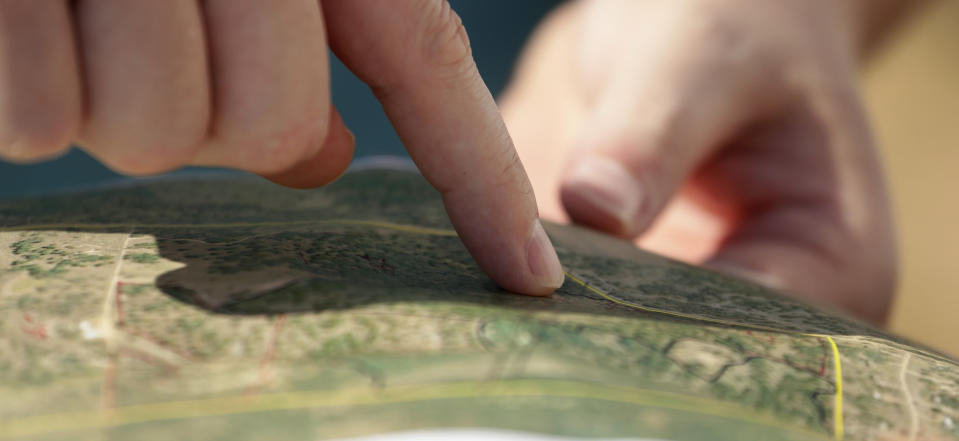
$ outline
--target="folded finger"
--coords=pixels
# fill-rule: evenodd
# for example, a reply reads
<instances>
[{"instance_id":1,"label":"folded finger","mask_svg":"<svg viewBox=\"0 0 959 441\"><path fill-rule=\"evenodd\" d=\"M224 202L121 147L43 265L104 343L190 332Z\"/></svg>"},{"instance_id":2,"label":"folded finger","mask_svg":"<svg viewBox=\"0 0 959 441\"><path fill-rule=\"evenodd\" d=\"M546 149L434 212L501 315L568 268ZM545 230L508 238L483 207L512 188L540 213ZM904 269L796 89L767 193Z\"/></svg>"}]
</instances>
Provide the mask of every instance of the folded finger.
<instances>
[{"instance_id":1,"label":"folded finger","mask_svg":"<svg viewBox=\"0 0 959 441\"><path fill-rule=\"evenodd\" d=\"M210 125L210 140L194 157L193 164L232 167L263 174L273 174L289 169L302 160L315 157L326 138L330 111L329 77L325 31L320 3L316 0L290 0L278 2L264 2L257 0L205 0L201 3L207 25L210 53L213 110Z\"/></svg>"},{"instance_id":2,"label":"folded finger","mask_svg":"<svg viewBox=\"0 0 959 441\"><path fill-rule=\"evenodd\" d=\"M210 115L209 84L206 47L201 16L195 0L174 0L159 2L148 0L80 0L75 5L79 41L83 58L86 99L86 112L81 141L85 148L105 163L123 172L138 174L162 172L186 164L205 138Z\"/></svg>"},{"instance_id":3,"label":"folded finger","mask_svg":"<svg viewBox=\"0 0 959 441\"><path fill-rule=\"evenodd\" d=\"M76 136L81 118L81 91L73 28L66 1L9 0L0 2L0 157L17 161L37 160L65 150Z\"/></svg>"}]
</instances>

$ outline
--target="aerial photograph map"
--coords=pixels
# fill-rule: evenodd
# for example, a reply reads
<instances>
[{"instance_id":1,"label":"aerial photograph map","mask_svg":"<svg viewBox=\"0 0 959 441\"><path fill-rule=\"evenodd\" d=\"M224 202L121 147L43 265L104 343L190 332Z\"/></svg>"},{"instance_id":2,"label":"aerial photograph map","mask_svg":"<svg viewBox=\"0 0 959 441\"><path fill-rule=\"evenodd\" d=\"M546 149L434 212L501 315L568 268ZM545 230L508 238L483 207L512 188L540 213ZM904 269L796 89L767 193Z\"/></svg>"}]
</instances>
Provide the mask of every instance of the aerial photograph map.
<instances>
[{"instance_id":1,"label":"aerial photograph map","mask_svg":"<svg viewBox=\"0 0 959 441\"><path fill-rule=\"evenodd\" d=\"M954 359L847 318L800 303L759 286L644 252L626 242L573 226L545 225L567 272L565 284L550 297L521 296L501 290L476 266L450 225L437 192L416 171L368 168L352 171L330 186L316 190L289 190L255 177L227 176L148 180L74 193L0 201L0 440L166 440L177 439L258 440L345 439L421 429L487 428L565 438L695 440L959 440L959 366Z\"/></svg>"}]
</instances>

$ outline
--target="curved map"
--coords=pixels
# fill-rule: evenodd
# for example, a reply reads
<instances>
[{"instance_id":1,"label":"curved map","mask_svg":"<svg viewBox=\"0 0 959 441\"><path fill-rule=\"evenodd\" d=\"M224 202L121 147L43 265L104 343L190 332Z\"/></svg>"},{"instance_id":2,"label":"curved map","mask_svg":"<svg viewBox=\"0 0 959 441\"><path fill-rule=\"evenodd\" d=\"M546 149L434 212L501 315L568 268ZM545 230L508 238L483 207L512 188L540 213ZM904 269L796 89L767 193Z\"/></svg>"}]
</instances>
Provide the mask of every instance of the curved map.
<instances>
[{"instance_id":1,"label":"curved map","mask_svg":"<svg viewBox=\"0 0 959 441\"><path fill-rule=\"evenodd\" d=\"M424 429L484 428L564 437L681 440L870 440L959 439L959 367L953 360L861 324L789 299L757 286L643 252L624 242L574 227L546 225L568 274L564 286L549 298L525 297L501 291L476 266L449 225L439 197L417 173L394 170L353 171L323 190L287 190L257 178L233 177L148 182L86 192L0 202L0 440L336 439Z\"/></svg>"}]
</instances>

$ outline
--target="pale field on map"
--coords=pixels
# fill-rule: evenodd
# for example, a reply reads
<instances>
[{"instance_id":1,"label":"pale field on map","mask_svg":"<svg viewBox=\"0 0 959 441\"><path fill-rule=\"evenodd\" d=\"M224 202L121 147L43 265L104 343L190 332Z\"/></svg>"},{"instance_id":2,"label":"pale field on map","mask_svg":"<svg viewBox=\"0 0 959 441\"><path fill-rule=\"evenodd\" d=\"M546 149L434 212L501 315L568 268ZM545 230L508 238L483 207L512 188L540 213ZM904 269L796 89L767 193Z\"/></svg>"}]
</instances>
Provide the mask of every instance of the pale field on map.
<instances>
[{"instance_id":1,"label":"pale field on map","mask_svg":"<svg viewBox=\"0 0 959 441\"><path fill-rule=\"evenodd\" d=\"M813 413L807 422L827 423L828 398L827 353L821 339L746 333L684 326L684 333L660 323L652 328L624 332L637 323L621 317L606 317L600 326L594 316L566 316L575 331L558 329L543 330L516 319L488 320L489 309L439 304L424 311L414 305L381 305L333 315L328 321L305 315L276 318L214 316L171 299L148 284L131 282L149 273L150 264L125 261L118 274L125 313L118 330L128 335L117 339L124 355L116 359L113 398L118 406L249 391L270 392L306 388L311 389L362 385L397 386L517 376L525 378L573 378L611 385L636 386L626 373L603 374L597 367L621 362L620 370L643 369L649 387L662 388L664 384L709 396L726 394L762 402L762 389L755 389L757 376L766 377L784 403L808 403ZM624 348L622 340L624 334L654 350L645 356L661 353L660 361L644 360L635 343ZM149 238L141 236L127 242L126 252L149 254ZM282 322L283 343L270 350L271 364L265 368L261 361ZM803 375L821 386L800 385L794 398L783 390ZM87 385L87 405L102 402L102 391ZM178 267L163 259L143 259L166 269ZM528 317L556 320L555 313L533 312ZM896 422L873 418L869 421L893 429ZM583 365L585 349L602 349ZM304 363L324 366L319 374L303 367ZM875 403L869 403L869 415L882 415ZM800 377L789 378L787 366L798 371ZM796 410L786 405L780 415L795 414ZM428 353L440 353L437 361L423 358ZM575 355L579 360L573 364L562 357ZM92 321L87 313L74 321ZM856 396L854 387L847 390L847 398ZM373 264L371 274L383 272ZM630 366L627 356L639 358ZM190 375L183 376L184 366L189 366ZM582 338L587 344L569 345ZM891 407L889 416L902 410ZM408 353L421 354L411 361ZM809 391L821 393L816 397L808 396ZM657 377L649 374L665 368ZM51 394L63 395L56 387Z\"/></svg>"},{"instance_id":2,"label":"pale field on map","mask_svg":"<svg viewBox=\"0 0 959 441\"><path fill-rule=\"evenodd\" d=\"M254 439L272 429L321 438L418 427L483 425L584 436L646 436L677 439L831 439L844 429L846 440L873 440L917 436L957 439L957 365L934 354L903 345L866 326L831 316L756 287L644 253L613 239L567 227L548 227L571 277L553 298L515 296L499 290L479 271L456 237L446 234L442 206L433 198L385 196L366 182L392 178L395 188L427 188L416 175L351 175L318 196L295 191L270 194L271 209L257 208L257 188L276 193L275 187L253 181L230 182L229 188L244 188L214 200L224 183L160 183L104 195L70 196L76 211L55 212L50 204L3 207L15 226L18 215L46 225L62 219L88 225L73 232L64 224L0 230L0 395L18 398L0 402L0 434L23 433L31 439L56 439L68 430L86 430L90 437L160 439L188 430L205 430L219 439ZM324 204L363 201L350 216L435 229L334 220ZM193 224L172 225L198 202L188 199L180 206L169 205L171 192L187 189L210 210L190 214ZM111 200L136 207L103 219L80 207Z\"/></svg>"},{"instance_id":3,"label":"pale field on map","mask_svg":"<svg viewBox=\"0 0 959 441\"><path fill-rule=\"evenodd\" d=\"M828 372L792 372L782 361L765 364L757 354L747 365L742 354L714 342L725 330L657 322L645 323L626 318L506 308L500 306L440 301L449 294L438 291L429 294L434 302L392 302L377 290L380 303L318 314L239 317L213 314L171 298L151 285L132 282L154 264L161 268L176 267L168 261L141 256L139 264L124 258L132 253L151 254L144 236L122 241L126 248L114 250L122 265L108 265L120 288L105 296L115 296L108 310L96 314L113 318L109 333L102 328L107 355L84 360L94 365L79 367L78 373L101 367L103 378L79 377L62 372L43 381L6 390L20 397L29 389L33 407L20 400L1 408L9 416L104 406L121 406L231 395L243 396L306 390L381 390L478 381L492 386L503 380L521 379L549 381L567 378L586 384L677 393L679 402L729 407L747 428L764 417L787 429L793 415L806 415L793 423L799 433L828 422L829 392L818 397L807 397L808 381L829 388ZM767 353L776 360L788 353L818 370L826 356L820 344L781 338L776 350L771 350L773 338L757 336L755 343L732 334L725 339L741 352ZM779 390L781 408L764 409L758 417L735 405L723 404L724 394L749 403L767 392L755 388L755 376L768 371L769 388ZM375 280L361 289L378 289L375 277L394 272L360 257L344 268L348 271L365 264L365 277L350 280ZM668 408L658 411L662 433L678 434L680 416ZM401 233L379 232L414 249L430 246ZM458 259L444 258L445 249L427 250L423 253L455 268ZM45 367L39 363L6 373L5 378L15 377L27 370L35 373ZM47 323L44 304L37 304L32 311L37 322ZM194 258L216 265L216 259L193 247ZM60 321L91 322L90 314L68 315ZM32 246L55 254L59 250L40 240ZM213 294L214 299L248 294L244 290ZM16 233L19 243L37 238L35 232ZM99 339L75 335L66 344ZM71 267L71 272L103 271L92 267ZM279 289L270 294L279 298L296 293ZM349 421L336 421L345 427L336 434L350 434ZM19 334L27 345L38 336ZM471 294L493 301L485 290ZM436 418L445 414L433 412L425 424ZM647 376L629 375L644 368ZM282 250L283 242L267 241ZM293 254L286 264L300 261ZM543 420L539 428L555 423ZM537 392L548 396L549 388ZM371 242L366 251L376 251Z\"/></svg>"},{"instance_id":4,"label":"pale field on map","mask_svg":"<svg viewBox=\"0 0 959 441\"><path fill-rule=\"evenodd\" d=\"M241 316L218 313L178 301L153 283L162 274L173 283L201 274L200 262L170 248L163 257L155 235L145 231L129 240L116 285L111 283L128 230L104 232L41 231L45 241L71 246L62 252L85 263L43 276L43 271L9 270L16 258L10 250L26 233L0 233L0 397L0 439L5 439L6 422L77 409L87 421L98 421L96 409L201 397L224 398L210 407L243 409L248 412L189 419L170 418L84 431L39 432L28 439L121 439L164 440L202 432L215 439L325 438L376 432L378 427L407 428L424 423L409 415L427 414L452 426L487 424L510 428L558 427L558 432L616 436L611 430L680 439L710 439L727 430L731 439L826 439L832 434L832 396L801 396L829 386L835 372L821 339L660 319L616 305L569 284L556 302L565 305L557 310L475 297L469 302L423 301L369 302L329 311L256 314L273 294L289 306L312 287L294 249L280 248L291 260L270 270L238 272L215 283L187 283L215 300L242 293ZM959 354L958 295L959 205L942 197L959 186L954 167L959 161L959 57L953 49L959 40L959 2L940 1L905 31L867 71L865 92L883 146L902 235L904 275L893 317L893 329L939 348ZM959 439L956 428L959 387L955 364L881 338L833 335L842 356L845 439ZM575 394L628 392L631 396L680 391L680 397L649 395L673 408L548 395L557 376L614 386L598 393L595 384L571 387ZM364 277L378 290L391 262L369 254L351 261L353 276ZM607 280L585 259L570 270L613 293L641 285L636 279ZM506 382L516 378L536 381L526 399L482 397L496 381L515 391L523 388ZM736 402L732 415L716 416L676 409L719 397ZM777 424L811 427L812 435L750 422L737 412L758 408ZM328 395L276 396L285 392L332 391L343 388L375 405L348 404ZM286 208L290 199L266 197L276 204L241 214L237 220L259 219ZM443 228L442 213L426 209L418 219L398 218L406 223ZM319 197L298 201L298 207L328 210L337 200ZM638 299L663 307L688 309L648 291ZM386 392L405 386L409 401L383 404ZM340 406L285 408L298 398L312 404L329 401ZM415 401L429 395L470 395L474 398ZM164 218L164 222L187 221L194 208ZM611 317L574 312L585 303ZM157 200L175 203L181 190L157 195ZM123 324L118 324L117 293L124 303ZM618 253L600 246L586 254ZM50 272L56 264L43 263L38 268ZM716 384L708 381L728 365ZM443 390L423 389L442 381ZM700 314L715 314L715 309L699 308ZM155 418L164 408L147 408ZM337 271L315 271L328 278ZM744 318L734 311L723 318ZM792 389L772 389L786 382Z\"/></svg>"}]
</instances>

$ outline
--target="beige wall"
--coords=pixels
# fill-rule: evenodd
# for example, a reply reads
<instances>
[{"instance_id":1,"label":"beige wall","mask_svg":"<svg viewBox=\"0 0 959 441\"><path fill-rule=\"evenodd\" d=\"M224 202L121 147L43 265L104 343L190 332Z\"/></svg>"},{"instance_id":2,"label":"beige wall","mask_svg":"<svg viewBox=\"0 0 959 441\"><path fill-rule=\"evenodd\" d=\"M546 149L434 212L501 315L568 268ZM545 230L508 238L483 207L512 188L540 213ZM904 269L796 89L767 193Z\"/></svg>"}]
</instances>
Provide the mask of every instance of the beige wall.
<instances>
[{"instance_id":1,"label":"beige wall","mask_svg":"<svg viewBox=\"0 0 959 441\"><path fill-rule=\"evenodd\" d=\"M908 22L898 36L879 53L865 72L865 93L881 143L892 190L899 228L903 270L892 320L893 331L959 356L959 0L939 1Z\"/></svg>"}]
</instances>

